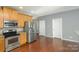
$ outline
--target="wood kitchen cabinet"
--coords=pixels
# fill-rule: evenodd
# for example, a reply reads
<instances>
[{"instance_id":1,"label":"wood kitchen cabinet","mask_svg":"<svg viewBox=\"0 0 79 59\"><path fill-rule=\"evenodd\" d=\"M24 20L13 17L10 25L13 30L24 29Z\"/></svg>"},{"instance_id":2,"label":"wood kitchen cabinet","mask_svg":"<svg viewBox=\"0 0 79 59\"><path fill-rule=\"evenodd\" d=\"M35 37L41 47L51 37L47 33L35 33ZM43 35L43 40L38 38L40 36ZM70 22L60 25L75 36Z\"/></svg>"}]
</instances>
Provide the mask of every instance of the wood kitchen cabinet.
<instances>
[{"instance_id":1,"label":"wood kitchen cabinet","mask_svg":"<svg viewBox=\"0 0 79 59\"><path fill-rule=\"evenodd\" d=\"M20 46L24 44L26 44L27 40L27 37L26 32L20 32L20 38L19 36Z\"/></svg>"},{"instance_id":2,"label":"wood kitchen cabinet","mask_svg":"<svg viewBox=\"0 0 79 59\"><path fill-rule=\"evenodd\" d=\"M24 23L25 21L30 22L32 20L32 16L21 14L19 12L18 17L18 27L24 27Z\"/></svg>"},{"instance_id":3,"label":"wood kitchen cabinet","mask_svg":"<svg viewBox=\"0 0 79 59\"><path fill-rule=\"evenodd\" d=\"M32 16L26 15L26 21L31 22L32 20Z\"/></svg>"},{"instance_id":4,"label":"wood kitchen cabinet","mask_svg":"<svg viewBox=\"0 0 79 59\"><path fill-rule=\"evenodd\" d=\"M11 10L11 14L10 19L13 20L17 20L17 14L18 14L16 10L12 9Z\"/></svg>"},{"instance_id":5,"label":"wood kitchen cabinet","mask_svg":"<svg viewBox=\"0 0 79 59\"><path fill-rule=\"evenodd\" d=\"M18 27L24 27L25 18L24 15L19 13L18 16Z\"/></svg>"},{"instance_id":6,"label":"wood kitchen cabinet","mask_svg":"<svg viewBox=\"0 0 79 59\"><path fill-rule=\"evenodd\" d=\"M17 11L13 9L7 7L3 7L3 10L4 20L17 20Z\"/></svg>"},{"instance_id":7,"label":"wood kitchen cabinet","mask_svg":"<svg viewBox=\"0 0 79 59\"><path fill-rule=\"evenodd\" d=\"M4 35L0 36L0 52L3 52L4 50L4 36L2 36Z\"/></svg>"},{"instance_id":8,"label":"wood kitchen cabinet","mask_svg":"<svg viewBox=\"0 0 79 59\"><path fill-rule=\"evenodd\" d=\"M8 20L6 19L10 20L10 15L11 17L10 13L11 15L11 10L9 8L5 7L3 7L3 10L4 20Z\"/></svg>"},{"instance_id":9,"label":"wood kitchen cabinet","mask_svg":"<svg viewBox=\"0 0 79 59\"><path fill-rule=\"evenodd\" d=\"M3 28L3 11L1 7L0 8L0 28Z\"/></svg>"},{"instance_id":10,"label":"wood kitchen cabinet","mask_svg":"<svg viewBox=\"0 0 79 59\"><path fill-rule=\"evenodd\" d=\"M18 27L24 27L24 22L27 21L31 21L32 19L32 17L31 16L19 13L16 13L18 12L14 9L7 7L3 7L3 14L4 18L3 16L4 20L16 20L18 23Z\"/></svg>"}]
</instances>

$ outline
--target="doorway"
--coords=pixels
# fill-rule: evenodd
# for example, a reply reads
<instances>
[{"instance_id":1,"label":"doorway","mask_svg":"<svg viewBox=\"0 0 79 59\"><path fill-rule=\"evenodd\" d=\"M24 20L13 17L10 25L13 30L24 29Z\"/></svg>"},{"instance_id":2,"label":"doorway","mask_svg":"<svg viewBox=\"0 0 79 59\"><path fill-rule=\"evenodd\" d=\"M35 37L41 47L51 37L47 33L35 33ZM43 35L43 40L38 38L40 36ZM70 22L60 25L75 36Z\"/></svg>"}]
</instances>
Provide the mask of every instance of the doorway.
<instances>
[{"instance_id":1,"label":"doorway","mask_svg":"<svg viewBox=\"0 0 79 59\"><path fill-rule=\"evenodd\" d=\"M39 35L45 36L45 20L40 20L39 23Z\"/></svg>"},{"instance_id":2,"label":"doorway","mask_svg":"<svg viewBox=\"0 0 79 59\"><path fill-rule=\"evenodd\" d=\"M62 38L62 18L56 18L52 19L52 29L53 31L52 30L53 36L53 37L58 38Z\"/></svg>"}]
</instances>

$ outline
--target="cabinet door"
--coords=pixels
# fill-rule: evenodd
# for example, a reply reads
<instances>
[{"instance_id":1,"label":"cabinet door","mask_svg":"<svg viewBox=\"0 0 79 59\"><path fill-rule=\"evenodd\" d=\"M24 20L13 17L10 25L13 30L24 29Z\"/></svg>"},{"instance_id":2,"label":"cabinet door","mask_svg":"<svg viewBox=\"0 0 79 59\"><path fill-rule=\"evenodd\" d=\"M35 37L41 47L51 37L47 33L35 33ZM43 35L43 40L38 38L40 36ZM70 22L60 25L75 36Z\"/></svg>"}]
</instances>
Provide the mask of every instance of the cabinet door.
<instances>
[{"instance_id":1,"label":"cabinet door","mask_svg":"<svg viewBox=\"0 0 79 59\"><path fill-rule=\"evenodd\" d=\"M17 20L17 11L13 9L11 9L11 20Z\"/></svg>"},{"instance_id":2,"label":"cabinet door","mask_svg":"<svg viewBox=\"0 0 79 59\"><path fill-rule=\"evenodd\" d=\"M30 16L26 15L26 21L31 22L32 18L32 16Z\"/></svg>"},{"instance_id":3,"label":"cabinet door","mask_svg":"<svg viewBox=\"0 0 79 59\"><path fill-rule=\"evenodd\" d=\"M0 37L0 52L3 52L4 50L4 37L2 37L4 36Z\"/></svg>"},{"instance_id":4,"label":"cabinet door","mask_svg":"<svg viewBox=\"0 0 79 59\"><path fill-rule=\"evenodd\" d=\"M24 16L22 14L18 14L18 27L24 27Z\"/></svg>"},{"instance_id":5,"label":"cabinet door","mask_svg":"<svg viewBox=\"0 0 79 59\"><path fill-rule=\"evenodd\" d=\"M13 20L12 16L13 14L13 10L10 8L8 8L9 20Z\"/></svg>"},{"instance_id":6,"label":"cabinet door","mask_svg":"<svg viewBox=\"0 0 79 59\"><path fill-rule=\"evenodd\" d=\"M9 20L11 15L10 16L11 10L9 8L5 7L3 7L3 12L4 18L5 20Z\"/></svg>"},{"instance_id":7,"label":"cabinet door","mask_svg":"<svg viewBox=\"0 0 79 59\"><path fill-rule=\"evenodd\" d=\"M0 10L0 28L3 28L3 12L1 7Z\"/></svg>"},{"instance_id":8,"label":"cabinet door","mask_svg":"<svg viewBox=\"0 0 79 59\"><path fill-rule=\"evenodd\" d=\"M24 44L26 44L27 40L27 37L26 32L21 32L20 35L19 40L20 38L20 46Z\"/></svg>"},{"instance_id":9,"label":"cabinet door","mask_svg":"<svg viewBox=\"0 0 79 59\"><path fill-rule=\"evenodd\" d=\"M14 20L17 20L17 14L18 14L16 10L13 10L13 16Z\"/></svg>"},{"instance_id":10,"label":"cabinet door","mask_svg":"<svg viewBox=\"0 0 79 59\"><path fill-rule=\"evenodd\" d=\"M13 9L7 7L3 7L4 19L7 20L17 20L17 11Z\"/></svg>"},{"instance_id":11,"label":"cabinet door","mask_svg":"<svg viewBox=\"0 0 79 59\"><path fill-rule=\"evenodd\" d=\"M24 15L24 23L27 19L26 18L26 15Z\"/></svg>"}]
</instances>

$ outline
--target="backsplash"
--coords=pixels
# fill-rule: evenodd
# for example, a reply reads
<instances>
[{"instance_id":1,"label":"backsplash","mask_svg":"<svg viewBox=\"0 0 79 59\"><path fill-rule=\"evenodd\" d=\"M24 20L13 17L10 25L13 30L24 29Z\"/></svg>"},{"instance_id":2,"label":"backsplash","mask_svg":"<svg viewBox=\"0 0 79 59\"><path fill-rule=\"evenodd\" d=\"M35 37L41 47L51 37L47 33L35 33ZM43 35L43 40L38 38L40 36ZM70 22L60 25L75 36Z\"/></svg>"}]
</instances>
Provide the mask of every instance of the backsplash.
<instances>
[{"instance_id":1,"label":"backsplash","mask_svg":"<svg viewBox=\"0 0 79 59\"><path fill-rule=\"evenodd\" d=\"M21 32L23 32L23 28L16 28L18 33Z\"/></svg>"},{"instance_id":2,"label":"backsplash","mask_svg":"<svg viewBox=\"0 0 79 59\"><path fill-rule=\"evenodd\" d=\"M23 32L23 28L2 28L4 29L0 29L0 34L4 33L2 32L9 29L13 29L17 30L18 34L19 32Z\"/></svg>"},{"instance_id":3,"label":"backsplash","mask_svg":"<svg viewBox=\"0 0 79 59\"><path fill-rule=\"evenodd\" d=\"M3 30L1 29L0 29L0 33L1 35Z\"/></svg>"}]
</instances>

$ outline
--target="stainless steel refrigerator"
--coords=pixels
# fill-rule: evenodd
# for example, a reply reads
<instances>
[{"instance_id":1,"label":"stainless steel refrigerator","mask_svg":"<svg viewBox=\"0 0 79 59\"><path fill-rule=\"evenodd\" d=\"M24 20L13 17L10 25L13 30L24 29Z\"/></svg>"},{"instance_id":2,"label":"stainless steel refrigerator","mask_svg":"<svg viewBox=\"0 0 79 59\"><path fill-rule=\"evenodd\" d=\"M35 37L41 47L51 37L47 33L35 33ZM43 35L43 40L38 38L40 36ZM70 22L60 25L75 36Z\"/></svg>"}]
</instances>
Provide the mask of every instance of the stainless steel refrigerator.
<instances>
[{"instance_id":1,"label":"stainless steel refrigerator","mask_svg":"<svg viewBox=\"0 0 79 59\"><path fill-rule=\"evenodd\" d=\"M34 32L33 23L31 22L25 22L24 28L24 32L26 32L28 37L27 38L27 42L30 43L34 41L36 36L36 33Z\"/></svg>"}]
</instances>

